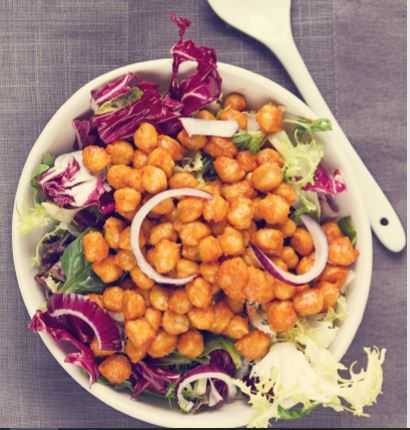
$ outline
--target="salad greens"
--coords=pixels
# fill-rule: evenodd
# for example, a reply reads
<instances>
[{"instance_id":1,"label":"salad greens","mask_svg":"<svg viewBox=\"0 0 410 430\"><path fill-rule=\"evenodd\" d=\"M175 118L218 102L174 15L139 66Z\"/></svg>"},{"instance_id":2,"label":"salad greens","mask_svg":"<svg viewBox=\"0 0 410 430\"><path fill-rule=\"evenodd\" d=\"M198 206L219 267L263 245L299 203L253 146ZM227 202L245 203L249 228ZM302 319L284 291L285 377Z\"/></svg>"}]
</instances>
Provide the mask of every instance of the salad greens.
<instances>
[{"instance_id":1,"label":"salad greens","mask_svg":"<svg viewBox=\"0 0 410 430\"><path fill-rule=\"evenodd\" d=\"M144 92L138 87L133 87L135 88L131 88L129 92L116 98L109 100L98 106L95 112L96 115L103 114L116 111L131 104L141 98Z\"/></svg>"},{"instance_id":2,"label":"salad greens","mask_svg":"<svg viewBox=\"0 0 410 430\"><path fill-rule=\"evenodd\" d=\"M259 131L250 132L252 131L239 131L234 135L232 139L236 146L241 150L248 150L255 155L261 148L264 142L265 138L264 134Z\"/></svg>"},{"instance_id":3,"label":"salad greens","mask_svg":"<svg viewBox=\"0 0 410 430\"><path fill-rule=\"evenodd\" d=\"M298 198L297 202L295 206L296 209L293 214L292 217L296 223L300 224L302 223L300 217L305 214L319 220L321 215L321 207L320 203L319 198L316 192L301 190L297 192Z\"/></svg>"},{"instance_id":4,"label":"salad greens","mask_svg":"<svg viewBox=\"0 0 410 430\"><path fill-rule=\"evenodd\" d=\"M34 206L27 209L24 212L19 214L19 231L23 234L28 234L37 229L49 226L53 220L50 216L45 207L40 203L36 203Z\"/></svg>"},{"instance_id":5,"label":"salad greens","mask_svg":"<svg viewBox=\"0 0 410 430\"><path fill-rule=\"evenodd\" d=\"M197 151L184 157L182 160L178 161L175 167L175 171L192 173L198 180L202 181L210 181L216 179L217 175L215 169L213 165L213 158L205 152L201 151Z\"/></svg>"},{"instance_id":6,"label":"salad greens","mask_svg":"<svg viewBox=\"0 0 410 430\"><path fill-rule=\"evenodd\" d=\"M355 246L357 242L357 233L352 220L351 216L347 216L342 218L338 221L338 224L340 228L344 235L348 236L351 240L353 245Z\"/></svg>"}]
</instances>

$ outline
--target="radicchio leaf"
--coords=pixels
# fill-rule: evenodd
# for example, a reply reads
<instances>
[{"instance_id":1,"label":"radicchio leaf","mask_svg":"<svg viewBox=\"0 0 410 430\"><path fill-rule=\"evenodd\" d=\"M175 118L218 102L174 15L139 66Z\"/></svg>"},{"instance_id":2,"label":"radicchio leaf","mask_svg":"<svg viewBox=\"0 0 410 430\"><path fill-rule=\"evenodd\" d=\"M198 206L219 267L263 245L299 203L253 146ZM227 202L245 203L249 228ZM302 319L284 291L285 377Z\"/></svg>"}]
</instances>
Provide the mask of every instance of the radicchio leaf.
<instances>
[{"instance_id":1,"label":"radicchio leaf","mask_svg":"<svg viewBox=\"0 0 410 430\"><path fill-rule=\"evenodd\" d=\"M325 168L321 165L319 165L316 170L314 175L314 179L313 183L307 184L304 188L305 190L312 191L320 193L327 195L334 196L346 190L346 186L341 175L339 170L335 170L332 174L329 174Z\"/></svg>"}]
</instances>

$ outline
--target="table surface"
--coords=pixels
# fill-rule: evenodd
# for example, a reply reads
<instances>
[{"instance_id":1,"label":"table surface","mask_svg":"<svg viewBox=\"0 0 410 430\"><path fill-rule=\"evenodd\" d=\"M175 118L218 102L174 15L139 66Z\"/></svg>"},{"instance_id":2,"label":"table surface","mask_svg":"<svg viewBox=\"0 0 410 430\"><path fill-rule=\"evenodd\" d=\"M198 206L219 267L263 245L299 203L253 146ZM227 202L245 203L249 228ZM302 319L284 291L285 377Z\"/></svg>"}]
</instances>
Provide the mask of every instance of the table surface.
<instances>
[{"instance_id":1,"label":"table surface","mask_svg":"<svg viewBox=\"0 0 410 430\"><path fill-rule=\"evenodd\" d=\"M0 0L0 182L1 186L0 249L0 427L145 427L145 424L114 411L86 392L71 379L50 355L39 338L26 330L28 317L18 290L11 254L11 208L20 171L34 141L53 113L73 92L95 76L127 63L168 56L170 46L176 40L176 32L168 17L170 10L188 16L193 22L189 36L203 44L217 48L218 58L222 61L242 66L270 78L297 93L283 68L267 49L227 26L212 13L205 0L181 0L170 2L155 0L54 0ZM406 33L405 0L294 0L292 11L293 26L297 43L315 80L347 134L404 221L406 199L405 195L406 161L405 143ZM360 419L323 409L298 422L298 427L333 428L372 427L406 427L406 321L405 254L392 255L375 240L373 280L368 306L356 338L345 357L347 363L362 357L362 346L379 345L387 348L383 394L371 411L372 417Z\"/></svg>"}]
</instances>

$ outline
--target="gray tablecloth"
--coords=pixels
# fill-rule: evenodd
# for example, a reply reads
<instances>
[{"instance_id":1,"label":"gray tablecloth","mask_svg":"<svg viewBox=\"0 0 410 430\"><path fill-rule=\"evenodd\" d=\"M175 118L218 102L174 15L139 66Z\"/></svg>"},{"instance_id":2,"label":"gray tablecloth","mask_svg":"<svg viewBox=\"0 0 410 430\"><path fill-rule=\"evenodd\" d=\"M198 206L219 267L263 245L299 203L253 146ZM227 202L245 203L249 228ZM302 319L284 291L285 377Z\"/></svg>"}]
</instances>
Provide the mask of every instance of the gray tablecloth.
<instances>
[{"instance_id":1,"label":"gray tablecloth","mask_svg":"<svg viewBox=\"0 0 410 430\"><path fill-rule=\"evenodd\" d=\"M188 16L194 21L189 36L203 44L216 47L220 60L242 66L266 76L295 91L294 87L282 67L264 47L228 27L213 14L204 0L159 1L155 0L128 1L124 0L0 0L0 177L1 191L0 244L0 427L144 427L142 423L115 412L81 389L60 367L47 351L39 338L26 330L28 317L20 297L14 272L10 247L11 207L20 171L33 142L52 114L76 89L99 74L128 63L167 56L177 33L167 17L170 10ZM295 0L293 6L293 26L298 45L317 83L352 141L404 221L406 200L405 193L406 160L405 151L405 63L405 0ZM391 255L375 239L374 248L375 260L371 293L364 320L346 357L347 362L361 358L362 346L374 344L388 348L385 370L384 394L371 410L372 418L361 419L320 409L296 425L302 427L405 427L406 393L405 255Z\"/></svg>"}]
</instances>

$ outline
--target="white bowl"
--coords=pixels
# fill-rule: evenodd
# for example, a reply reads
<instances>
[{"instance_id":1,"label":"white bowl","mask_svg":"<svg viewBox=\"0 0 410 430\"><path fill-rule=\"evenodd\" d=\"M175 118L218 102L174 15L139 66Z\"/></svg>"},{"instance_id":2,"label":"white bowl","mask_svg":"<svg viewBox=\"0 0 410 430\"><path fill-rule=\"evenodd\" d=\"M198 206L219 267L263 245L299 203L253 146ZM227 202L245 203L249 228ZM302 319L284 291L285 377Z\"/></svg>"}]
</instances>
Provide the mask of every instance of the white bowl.
<instances>
[{"instance_id":1,"label":"white bowl","mask_svg":"<svg viewBox=\"0 0 410 430\"><path fill-rule=\"evenodd\" d=\"M36 237L27 237L19 234L17 209L21 210L29 205L32 200L30 181L35 168L44 153L48 151L57 154L71 150L74 139L74 134L71 124L72 120L80 114L89 109L90 90L131 70L162 84L168 83L172 62L168 59L160 59L130 65L119 68L98 77L85 85L61 106L48 123L33 146L24 166L16 193L13 216L12 243L15 269L23 300L31 317L45 302L42 292L33 279L35 272L32 266L32 258ZM219 410L203 412L196 415L187 415L169 408L167 403L154 400L132 400L128 394L120 393L98 383L89 388L87 379L76 366L64 363L64 353L57 343L45 334L39 334L51 353L64 369L86 390L113 408L130 416L151 423L167 427L214 428L243 426L248 422L250 415L250 408L240 401L225 406ZM368 219L359 194L357 183L348 161L344 157L337 141L332 141L332 132L322 134L326 147L325 163L331 167L338 167L346 180L348 191L342 194L338 200L342 213L351 214L358 233L358 247L360 254L355 270L355 278L348 293L348 315L331 349L339 359L343 356L353 339L361 321L366 305L370 284L372 269L372 242ZM223 93L235 91L245 94L251 107L259 107L263 102L274 100L285 106L289 112L314 119L314 113L300 100L284 88L264 77L236 66L220 63L218 69L223 79Z\"/></svg>"}]
</instances>

